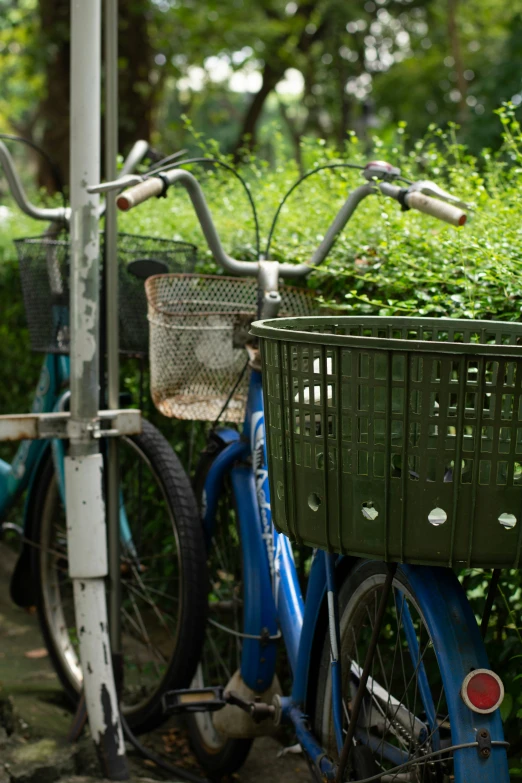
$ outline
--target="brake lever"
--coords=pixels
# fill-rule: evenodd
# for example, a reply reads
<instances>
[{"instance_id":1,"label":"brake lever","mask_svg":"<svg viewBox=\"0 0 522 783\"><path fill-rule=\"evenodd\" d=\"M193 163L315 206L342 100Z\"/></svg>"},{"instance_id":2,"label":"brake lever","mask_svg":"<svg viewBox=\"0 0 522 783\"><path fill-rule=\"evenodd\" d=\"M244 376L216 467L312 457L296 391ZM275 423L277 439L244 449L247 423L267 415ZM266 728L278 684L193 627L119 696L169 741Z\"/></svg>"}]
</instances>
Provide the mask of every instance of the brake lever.
<instances>
[{"instance_id":1,"label":"brake lever","mask_svg":"<svg viewBox=\"0 0 522 783\"><path fill-rule=\"evenodd\" d=\"M107 193L114 190L120 190L140 183L144 180L142 176L134 174L130 174L121 177L116 180L103 183L96 185L87 186L87 192L91 194L99 194Z\"/></svg>"},{"instance_id":2,"label":"brake lever","mask_svg":"<svg viewBox=\"0 0 522 783\"><path fill-rule=\"evenodd\" d=\"M454 206L464 209L470 209L472 205L459 199L441 188L433 181L424 180L413 183L408 189L411 192L421 192L422 194L436 198Z\"/></svg>"}]
</instances>

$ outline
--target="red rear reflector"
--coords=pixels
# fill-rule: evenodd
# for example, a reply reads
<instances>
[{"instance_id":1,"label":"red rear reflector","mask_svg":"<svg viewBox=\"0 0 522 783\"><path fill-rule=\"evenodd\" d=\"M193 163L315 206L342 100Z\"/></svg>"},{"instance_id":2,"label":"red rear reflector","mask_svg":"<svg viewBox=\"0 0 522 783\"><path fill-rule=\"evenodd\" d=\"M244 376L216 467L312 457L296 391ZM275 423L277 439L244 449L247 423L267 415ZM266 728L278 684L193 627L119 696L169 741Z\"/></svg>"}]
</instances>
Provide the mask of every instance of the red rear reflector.
<instances>
[{"instance_id":1,"label":"red rear reflector","mask_svg":"<svg viewBox=\"0 0 522 783\"><path fill-rule=\"evenodd\" d=\"M490 670L484 669L477 669L468 674L463 683L461 690L462 697L467 706L474 711L483 714L492 712L500 706L504 697L504 688L500 677Z\"/></svg>"}]
</instances>

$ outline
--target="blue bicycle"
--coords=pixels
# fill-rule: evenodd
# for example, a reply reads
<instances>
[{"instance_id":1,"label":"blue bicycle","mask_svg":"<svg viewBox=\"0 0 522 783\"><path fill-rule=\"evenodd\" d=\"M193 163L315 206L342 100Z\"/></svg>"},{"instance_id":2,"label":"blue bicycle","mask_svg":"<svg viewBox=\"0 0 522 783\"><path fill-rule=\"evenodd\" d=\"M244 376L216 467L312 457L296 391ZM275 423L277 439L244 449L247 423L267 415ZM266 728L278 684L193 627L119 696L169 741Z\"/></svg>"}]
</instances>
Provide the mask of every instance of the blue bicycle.
<instances>
[{"instance_id":1,"label":"blue bicycle","mask_svg":"<svg viewBox=\"0 0 522 783\"><path fill-rule=\"evenodd\" d=\"M396 425L382 431L381 457L370 469L364 461L374 424L364 413L367 398L349 379L357 377L336 350L341 337L357 342L385 336L400 342L394 326L347 326L329 318L327 349L295 319L256 324L252 333L272 339L263 345L263 377L259 348L248 332L254 309L263 320L290 310L298 301L305 315L304 294L279 284L279 278L302 279L323 260L362 199L376 192L458 226L466 221L454 198L429 183L396 184L401 172L380 161L365 167L366 182L351 194L308 264L236 261L224 252L199 184L192 174L175 169L137 183L117 199L124 211L178 183L187 189L213 257L224 269L239 277L256 276L257 282L220 276L174 275L151 277L146 284L149 307L152 394L159 409L169 415L238 421L246 402L242 431L228 426L212 429L196 478L210 571L209 613L204 653L190 691L174 691L165 698L166 712L187 714L193 747L207 774L215 779L240 768L255 736L276 731L281 722L291 726L317 780L478 782L510 780L499 709L504 689L499 677L490 671L480 632L462 587L452 569L393 562L393 557L368 559L350 556L350 547L339 542L383 514L381 502L363 502L358 518L335 515L345 489L379 475L379 466L386 458L394 474L381 473L386 503L393 477L393 497L400 501L402 489L421 486L415 463L410 467L404 445L398 447ZM299 540L303 516L311 519L304 542L323 541L323 527L332 532L329 547L345 553L341 556L319 549L309 551L306 601L302 595L290 540L272 525L272 511L277 510L277 525ZM309 478L301 485L302 507L285 494L295 485L298 467ZM288 664L281 684L276 674L277 649L283 643ZM333 383L340 369L348 394L359 395L355 420L348 395ZM451 468L457 480L443 478L447 491L460 486L458 451ZM443 509L436 508L428 527L444 531ZM396 380L402 400L406 383L421 383L415 376ZM288 334L300 335L306 346L286 345ZM267 415L269 426L271 500L265 426ZM362 379L371 378L366 358L359 364ZM385 370L375 364L375 379L388 377ZM356 442L360 461L350 468ZM374 540L363 537L363 550L368 552ZM502 353L506 346L486 346ZM380 521L368 530L383 530ZM375 391L375 412L381 403ZM375 413L375 444L379 429ZM317 322L310 332L322 332Z\"/></svg>"},{"instance_id":2,"label":"blue bicycle","mask_svg":"<svg viewBox=\"0 0 522 783\"><path fill-rule=\"evenodd\" d=\"M153 728L163 720L162 697L166 690L190 683L200 651L203 631L191 618L205 613L206 589L200 578L205 569L205 552L200 539L198 515L191 487L179 460L162 434L144 419L141 434L121 437L119 450L120 472L121 622L123 657L122 709L130 727L137 731ZM18 498L26 493L21 534L23 546L11 583L11 597L21 607L35 606L50 659L69 699L75 705L82 689L83 676L79 655L72 586L68 571L64 476L65 440L36 440L22 442L11 463L0 460L0 522L5 531L16 526L6 521ZM42 210L29 204L18 181L8 151L0 144L0 159L20 208L39 220L54 221L54 230L44 236L16 241L25 307L33 350L45 353L31 411L48 414L69 409L69 242L56 231L67 224L67 209ZM142 355L147 351L146 303L142 281L151 270L184 268L194 260L195 249L192 245L120 234L118 253L120 285L120 345L127 354Z\"/></svg>"}]
</instances>

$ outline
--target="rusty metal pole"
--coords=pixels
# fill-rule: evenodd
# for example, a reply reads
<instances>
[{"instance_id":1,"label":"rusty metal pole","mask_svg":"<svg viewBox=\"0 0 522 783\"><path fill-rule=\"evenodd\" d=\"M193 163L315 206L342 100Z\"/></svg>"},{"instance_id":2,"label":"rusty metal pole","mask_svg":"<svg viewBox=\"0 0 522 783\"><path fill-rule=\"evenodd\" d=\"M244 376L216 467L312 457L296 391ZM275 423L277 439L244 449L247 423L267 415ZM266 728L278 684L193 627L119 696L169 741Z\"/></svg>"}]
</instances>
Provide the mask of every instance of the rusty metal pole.
<instances>
[{"instance_id":1,"label":"rusty metal pole","mask_svg":"<svg viewBox=\"0 0 522 783\"><path fill-rule=\"evenodd\" d=\"M71 0L71 304L71 393L70 450L65 462L67 527L70 575L73 581L75 606L86 701L91 732L105 776L112 780L127 780L129 776L112 666L107 617L105 586L108 568L105 512L102 487L103 460L93 425L98 415L99 385L99 335L100 279L98 217L99 196L87 193L87 184L100 181L100 162L101 0Z\"/></svg>"}]
</instances>

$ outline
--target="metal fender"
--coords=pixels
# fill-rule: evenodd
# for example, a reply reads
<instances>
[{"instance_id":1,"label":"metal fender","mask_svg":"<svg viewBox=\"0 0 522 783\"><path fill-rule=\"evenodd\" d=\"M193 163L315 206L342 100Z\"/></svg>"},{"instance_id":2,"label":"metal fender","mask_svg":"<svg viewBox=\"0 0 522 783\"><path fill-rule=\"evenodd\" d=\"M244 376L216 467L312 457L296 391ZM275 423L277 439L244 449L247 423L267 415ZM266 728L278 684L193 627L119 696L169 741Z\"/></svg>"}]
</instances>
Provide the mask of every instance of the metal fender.
<instances>
[{"instance_id":1,"label":"metal fender","mask_svg":"<svg viewBox=\"0 0 522 783\"><path fill-rule=\"evenodd\" d=\"M471 670L479 668L489 668L488 660L480 632L466 595L455 574L447 568L401 565L400 569L413 589L423 613L434 647L443 681L452 731L452 744L475 742L478 729L488 729L493 741L504 741L504 736L500 714L498 710L490 714L477 714L466 706L459 693L464 679ZM506 748L494 746L488 760L480 758L476 747L454 751L454 778L461 783L487 783L494 779L496 783L509 783L509 775Z\"/></svg>"}]
</instances>

